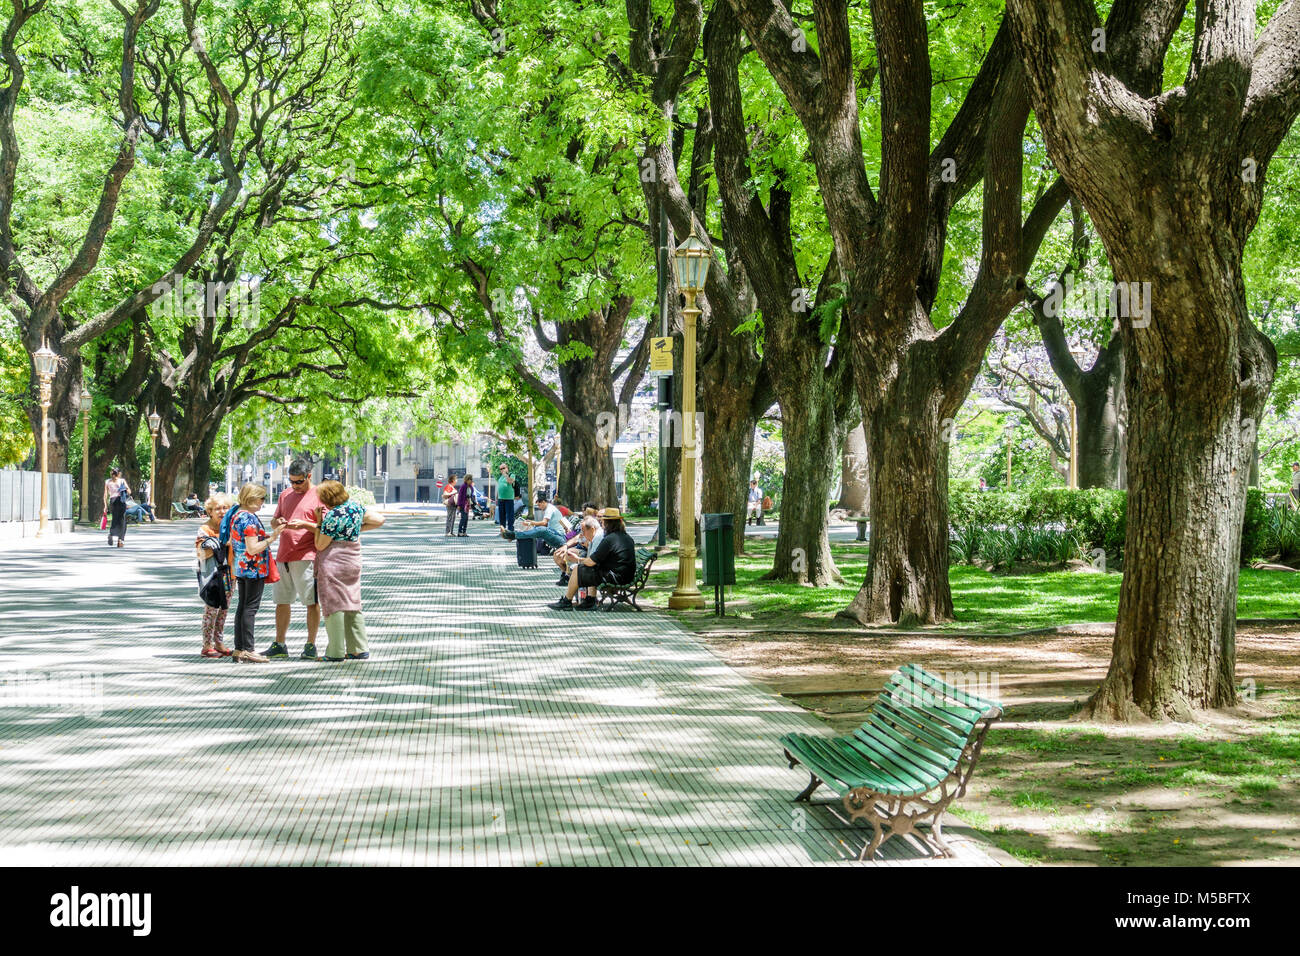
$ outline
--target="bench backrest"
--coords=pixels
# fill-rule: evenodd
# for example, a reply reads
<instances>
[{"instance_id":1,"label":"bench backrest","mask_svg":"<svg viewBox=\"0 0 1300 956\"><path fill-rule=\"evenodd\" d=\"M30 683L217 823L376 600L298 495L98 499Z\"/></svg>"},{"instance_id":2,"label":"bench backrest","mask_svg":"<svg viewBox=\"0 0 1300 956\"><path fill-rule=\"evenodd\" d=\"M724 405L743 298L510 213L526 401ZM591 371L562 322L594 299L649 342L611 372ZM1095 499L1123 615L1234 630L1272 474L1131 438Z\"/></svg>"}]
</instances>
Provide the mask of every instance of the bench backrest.
<instances>
[{"instance_id":1,"label":"bench backrest","mask_svg":"<svg viewBox=\"0 0 1300 956\"><path fill-rule=\"evenodd\" d=\"M860 741L899 755L902 768L916 775L919 770L927 775L951 773L982 722L1001 717L1002 706L999 702L979 697L949 683L915 664L905 664L892 676L874 705L868 718L854 734Z\"/></svg>"}]
</instances>

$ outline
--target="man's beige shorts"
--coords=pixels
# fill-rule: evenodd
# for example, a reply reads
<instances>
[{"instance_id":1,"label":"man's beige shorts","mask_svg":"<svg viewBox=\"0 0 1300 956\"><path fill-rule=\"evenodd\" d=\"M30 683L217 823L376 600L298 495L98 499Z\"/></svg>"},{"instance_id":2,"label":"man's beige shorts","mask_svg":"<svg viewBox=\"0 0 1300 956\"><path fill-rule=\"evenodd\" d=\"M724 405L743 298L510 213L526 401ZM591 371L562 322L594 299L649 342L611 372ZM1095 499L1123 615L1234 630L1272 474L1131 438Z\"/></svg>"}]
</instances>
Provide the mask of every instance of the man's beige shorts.
<instances>
[{"instance_id":1,"label":"man's beige shorts","mask_svg":"<svg viewBox=\"0 0 1300 956\"><path fill-rule=\"evenodd\" d=\"M308 607L317 603L314 575L314 561L302 560L278 564L280 579L273 584L274 603L278 605L298 603Z\"/></svg>"}]
</instances>

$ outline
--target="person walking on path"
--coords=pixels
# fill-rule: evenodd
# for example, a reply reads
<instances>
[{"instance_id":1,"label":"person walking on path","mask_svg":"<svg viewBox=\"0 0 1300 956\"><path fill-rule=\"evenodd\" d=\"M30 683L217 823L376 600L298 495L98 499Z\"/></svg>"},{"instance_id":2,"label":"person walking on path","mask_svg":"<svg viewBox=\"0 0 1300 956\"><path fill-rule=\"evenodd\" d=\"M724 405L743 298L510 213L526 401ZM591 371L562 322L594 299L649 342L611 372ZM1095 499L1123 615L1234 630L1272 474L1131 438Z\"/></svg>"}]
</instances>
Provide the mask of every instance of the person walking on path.
<instances>
[{"instance_id":1,"label":"person walking on path","mask_svg":"<svg viewBox=\"0 0 1300 956\"><path fill-rule=\"evenodd\" d=\"M212 658L229 656L234 652L223 643L224 625L228 611L229 596L233 588L229 566L224 559L224 549L219 545L221 519L234 503L234 496L223 494L211 496L204 506L208 518L198 529L195 542L196 568L200 582L223 569L220 582L226 597L226 606L213 606L205 603L202 624L202 644L201 657Z\"/></svg>"},{"instance_id":2,"label":"person walking on path","mask_svg":"<svg viewBox=\"0 0 1300 956\"><path fill-rule=\"evenodd\" d=\"M369 511L362 505L350 500L346 488L338 481L325 481L316 489L321 502L311 521L294 520L290 527L309 529L314 537L317 587L328 641L324 659L333 663L348 659L368 660L369 654L361 602L361 532L383 526L384 515Z\"/></svg>"},{"instance_id":3,"label":"person walking on path","mask_svg":"<svg viewBox=\"0 0 1300 956\"><path fill-rule=\"evenodd\" d=\"M238 592L235 626L235 651L232 657L236 662L267 663L268 658L255 652L254 631L255 621L271 566L270 545L280 536L284 526L273 527L268 534L258 515L266 497L266 488L257 484L246 484L241 488L238 498L239 507L230 524L229 537L233 558L232 564Z\"/></svg>"},{"instance_id":4,"label":"person walking on path","mask_svg":"<svg viewBox=\"0 0 1300 956\"><path fill-rule=\"evenodd\" d=\"M450 537L454 535L455 523L458 510L458 499L457 476L451 476L443 488L442 495L443 504L446 511L446 531L445 536Z\"/></svg>"},{"instance_id":5,"label":"person walking on path","mask_svg":"<svg viewBox=\"0 0 1300 956\"><path fill-rule=\"evenodd\" d=\"M498 515L499 525L509 531L514 531L514 483L507 464L503 462L499 466L499 477L497 483Z\"/></svg>"},{"instance_id":6,"label":"person walking on path","mask_svg":"<svg viewBox=\"0 0 1300 956\"><path fill-rule=\"evenodd\" d=\"M276 555L279 577L274 587L276 640L264 654L270 659L286 659L289 655L286 639L295 601L306 608L307 642L301 655L304 660L318 660L316 645L320 616L314 579L315 561L314 539L312 531L316 514L322 503L310 481L311 465L298 458L289 465L288 473L291 489L281 494L272 521L272 528L280 527L283 532ZM309 522L309 527L305 530L294 522Z\"/></svg>"},{"instance_id":7,"label":"person walking on path","mask_svg":"<svg viewBox=\"0 0 1300 956\"><path fill-rule=\"evenodd\" d=\"M467 528L470 512L476 499L472 476L466 475L461 483L457 497L458 508L460 515L459 521L458 536L463 537L467 536Z\"/></svg>"},{"instance_id":8,"label":"person walking on path","mask_svg":"<svg viewBox=\"0 0 1300 956\"><path fill-rule=\"evenodd\" d=\"M763 491L758 486L756 479L751 479L748 491L746 525L750 523L752 517L757 525L763 525Z\"/></svg>"},{"instance_id":9,"label":"person walking on path","mask_svg":"<svg viewBox=\"0 0 1300 956\"><path fill-rule=\"evenodd\" d=\"M130 489L119 468L112 468L110 477L105 481L104 492L105 506L110 517L108 533L108 546L123 547L126 528L127 499L130 494Z\"/></svg>"}]
</instances>

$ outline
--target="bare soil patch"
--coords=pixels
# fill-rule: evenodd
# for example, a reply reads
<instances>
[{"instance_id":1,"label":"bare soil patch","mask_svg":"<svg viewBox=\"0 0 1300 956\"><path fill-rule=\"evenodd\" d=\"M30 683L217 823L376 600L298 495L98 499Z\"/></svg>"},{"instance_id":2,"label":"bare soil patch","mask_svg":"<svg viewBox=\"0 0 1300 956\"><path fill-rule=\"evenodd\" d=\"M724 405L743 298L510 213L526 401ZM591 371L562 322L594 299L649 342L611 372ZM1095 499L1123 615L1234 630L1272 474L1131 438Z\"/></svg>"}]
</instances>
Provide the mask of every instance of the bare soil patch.
<instances>
[{"instance_id":1,"label":"bare soil patch","mask_svg":"<svg viewBox=\"0 0 1300 956\"><path fill-rule=\"evenodd\" d=\"M1077 625L1067 634L982 637L951 634L893 636L888 632L826 633L699 634L723 660L825 719L833 731L844 732L860 723L886 678L904 662L915 662L933 671L983 674L1007 708L1006 717L991 733L979 769L956 814L1025 862L1070 865L1167 865L1300 864L1300 624L1239 626L1237 678L1243 689L1242 707L1206 714L1195 724L1112 725L1078 720L1074 713L1103 677L1110 660L1112 627ZM803 784L792 775L792 792Z\"/></svg>"}]
</instances>

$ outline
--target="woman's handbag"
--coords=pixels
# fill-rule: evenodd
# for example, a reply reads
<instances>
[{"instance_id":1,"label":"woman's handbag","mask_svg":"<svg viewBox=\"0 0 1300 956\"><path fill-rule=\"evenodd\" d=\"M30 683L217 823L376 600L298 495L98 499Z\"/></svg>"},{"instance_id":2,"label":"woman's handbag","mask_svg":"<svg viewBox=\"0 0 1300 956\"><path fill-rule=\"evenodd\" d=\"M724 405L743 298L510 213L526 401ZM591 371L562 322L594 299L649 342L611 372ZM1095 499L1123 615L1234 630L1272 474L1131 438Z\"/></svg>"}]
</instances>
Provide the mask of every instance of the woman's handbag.
<instances>
[{"instance_id":1,"label":"woman's handbag","mask_svg":"<svg viewBox=\"0 0 1300 956\"><path fill-rule=\"evenodd\" d=\"M108 520L107 513L108 512L104 511L101 517L101 531L106 530L108 526Z\"/></svg>"},{"instance_id":2,"label":"woman's handbag","mask_svg":"<svg viewBox=\"0 0 1300 956\"><path fill-rule=\"evenodd\" d=\"M280 580L280 575L274 555L270 554L270 550L268 545L268 573L266 579L267 582L272 584Z\"/></svg>"},{"instance_id":3,"label":"woman's handbag","mask_svg":"<svg viewBox=\"0 0 1300 956\"><path fill-rule=\"evenodd\" d=\"M213 570L205 575L201 568L197 572L199 597L207 607L222 609L229 609L229 599L226 584L228 567L224 559L224 555L216 538L210 537L204 541L215 557Z\"/></svg>"}]
</instances>

